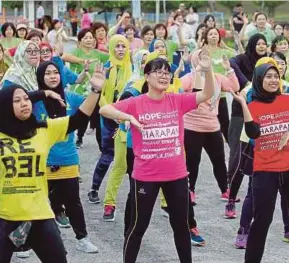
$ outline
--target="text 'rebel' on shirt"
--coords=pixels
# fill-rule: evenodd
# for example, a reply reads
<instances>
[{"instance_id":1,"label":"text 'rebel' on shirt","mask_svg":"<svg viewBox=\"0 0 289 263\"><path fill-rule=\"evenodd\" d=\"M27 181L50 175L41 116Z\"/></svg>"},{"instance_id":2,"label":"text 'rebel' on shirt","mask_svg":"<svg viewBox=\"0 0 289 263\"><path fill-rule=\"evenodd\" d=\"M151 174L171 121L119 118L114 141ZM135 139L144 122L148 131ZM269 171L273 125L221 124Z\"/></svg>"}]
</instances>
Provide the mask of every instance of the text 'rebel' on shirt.
<instances>
[{"instance_id":1,"label":"text 'rebel' on shirt","mask_svg":"<svg viewBox=\"0 0 289 263\"><path fill-rule=\"evenodd\" d=\"M69 117L63 117L65 118L47 119L47 127L37 129L36 135L28 139L20 140L7 136L6 134L0 133L0 218L13 221L21 221L40 220L54 218L54 214L51 209L48 199L48 193L47 178L45 173L47 158L51 147L56 143L65 140L69 121Z\"/></svg>"},{"instance_id":2,"label":"text 'rebel' on shirt","mask_svg":"<svg viewBox=\"0 0 289 263\"><path fill-rule=\"evenodd\" d=\"M280 140L283 134L288 131L289 125L289 95L278 95L273 103L265 103L254 101L248 105L253 118L254 122L259 123L260 127L260 137L255 140L254 167L254 171L265 171L278 172L289 171L289 145L287 144L282 150L278 150Z\"/></svg>"},{"instance_id":3,"label":"text 'rebel' on shirt","mask_svg":"<svg viewBox=\"0 0 289 263\"><path fill-rule=\"evenodd\" d=\"M139 122L143 124L143 132L141 132L133 126L131 127L132 131L132 141L135 158L134 167L132 177L137 180L142 181L171 181L186 177L187 173L183 143L184 139L184 126L183 115L197 107L196 98L196 94L192 93L186 94L174 94L168 93L160 100L154 100L149 98L146 94L124 100L112 105L119 110L135 117Z\"/></svg>"}]
</instances>

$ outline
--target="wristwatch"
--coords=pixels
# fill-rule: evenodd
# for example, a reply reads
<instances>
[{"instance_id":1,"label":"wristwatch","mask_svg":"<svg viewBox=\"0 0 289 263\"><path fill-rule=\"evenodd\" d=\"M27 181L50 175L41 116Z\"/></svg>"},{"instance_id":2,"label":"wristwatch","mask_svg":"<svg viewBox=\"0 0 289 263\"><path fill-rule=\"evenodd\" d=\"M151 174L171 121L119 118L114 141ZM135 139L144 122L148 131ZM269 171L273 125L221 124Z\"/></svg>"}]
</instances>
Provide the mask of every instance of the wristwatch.
<instances>
[{"instance_id":1,"label":"wristwatch","mask_svg":"<svg viewBox=\"0 0 289 263\"><path fill-rule=\"evenodd\" d=\"M97 94L101 94L101 89L99 89L95 87L91 87L91 91Z\"/></svg>"}]
</instances>

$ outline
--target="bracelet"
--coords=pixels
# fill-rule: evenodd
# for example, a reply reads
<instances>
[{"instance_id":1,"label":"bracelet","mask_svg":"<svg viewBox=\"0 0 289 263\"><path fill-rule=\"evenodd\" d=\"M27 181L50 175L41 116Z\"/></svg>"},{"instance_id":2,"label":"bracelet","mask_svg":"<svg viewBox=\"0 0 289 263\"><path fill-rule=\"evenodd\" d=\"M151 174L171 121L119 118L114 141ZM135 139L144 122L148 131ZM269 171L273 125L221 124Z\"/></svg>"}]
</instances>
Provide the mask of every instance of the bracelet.
<instances>
[{"instance_id":1,"label":"bracelet","mask_svg":"<svg viewBox=\"0 0 289 263\"><path fill-rule=\"evenodd\" d=\"M91 91L97 94L101 94L101 89L95 88L96 87L91 87Z\"/></svg>"}]
</instances>

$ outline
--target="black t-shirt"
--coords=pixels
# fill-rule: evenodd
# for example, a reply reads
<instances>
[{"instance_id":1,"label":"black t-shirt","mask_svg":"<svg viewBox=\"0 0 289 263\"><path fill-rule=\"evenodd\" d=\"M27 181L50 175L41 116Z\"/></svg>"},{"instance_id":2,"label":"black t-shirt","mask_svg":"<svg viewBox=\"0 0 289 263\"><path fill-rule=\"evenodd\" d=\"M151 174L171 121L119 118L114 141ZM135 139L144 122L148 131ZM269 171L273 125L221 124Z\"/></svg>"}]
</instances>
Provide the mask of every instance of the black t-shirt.
<instances>
[{"instance_id":1,"label":"black t-shirt","mask_svg":"<svg viewBox=\"0 0 289 263\"><path fill-rule=\"evenodd\" d=\"M236 18L237 18L238 21L243 22L239 24L240 23L235 23L233 20L233 25L236 32L237 30L238 34L241 30L243 26L244 22L243 21L243 17L242 19L243 14L235 13L233 15L233 19Z\"/></svg>"}]
</instances>

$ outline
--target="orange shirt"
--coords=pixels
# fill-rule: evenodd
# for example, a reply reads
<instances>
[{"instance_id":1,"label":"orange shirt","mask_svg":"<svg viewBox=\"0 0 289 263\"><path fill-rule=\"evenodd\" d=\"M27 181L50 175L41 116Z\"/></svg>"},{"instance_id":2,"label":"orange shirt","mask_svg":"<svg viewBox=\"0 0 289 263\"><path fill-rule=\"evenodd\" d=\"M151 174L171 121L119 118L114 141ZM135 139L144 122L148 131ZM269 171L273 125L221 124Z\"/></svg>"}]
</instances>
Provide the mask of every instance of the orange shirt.
<instances>
[{"instance_id":1,"label":"orange shirt","mask_svg":"<svg viewBox=\"0 0 289 263\"><path fill-rule=\"evenodd\" d=\"M253 169L255 171L263 171L280 172L289 171L289 147L288 143L283 149L279 151L278 148L280 140L283 134L288 131L289 127L289 95L278 95L273 103L264 103L255 101L251 102L248 106L252 115L254 122L259 123L260 127L261 134L259 138L255 140L254 166Z\"/></svg>"}]
</instances>

